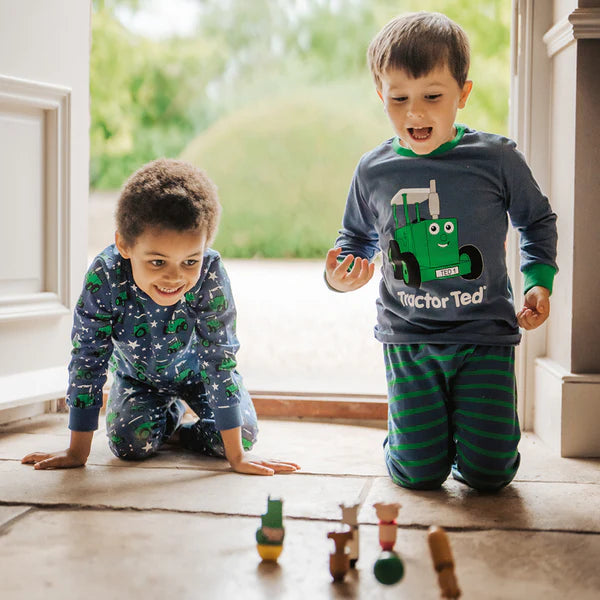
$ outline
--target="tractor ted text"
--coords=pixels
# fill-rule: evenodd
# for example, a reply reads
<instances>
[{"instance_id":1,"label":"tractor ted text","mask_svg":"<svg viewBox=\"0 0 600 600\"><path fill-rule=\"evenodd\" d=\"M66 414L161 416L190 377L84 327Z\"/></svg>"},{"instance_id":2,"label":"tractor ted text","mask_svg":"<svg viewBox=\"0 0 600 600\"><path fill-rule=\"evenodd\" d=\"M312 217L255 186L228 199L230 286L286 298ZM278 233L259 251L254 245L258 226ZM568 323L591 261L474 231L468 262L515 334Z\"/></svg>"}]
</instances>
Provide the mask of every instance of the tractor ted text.
<instances>
[{"instance_id":1,"label":"tractor ted text","mask_svg":"<svg viewBox=\"0 0 600 600\"><path fill-rule=\"evenodd\" d=\"M400 303L404 306L429 309L445 309L450 301L450 306L460 307L472 304L481 304L483 300L484 292L487 286L480 286L478 290L472 294L459 290L450 292L449 296L441 297L432 295L428 292L424 295L409 293L402 291L398 292Z\"/></svg>"}]
</instances>

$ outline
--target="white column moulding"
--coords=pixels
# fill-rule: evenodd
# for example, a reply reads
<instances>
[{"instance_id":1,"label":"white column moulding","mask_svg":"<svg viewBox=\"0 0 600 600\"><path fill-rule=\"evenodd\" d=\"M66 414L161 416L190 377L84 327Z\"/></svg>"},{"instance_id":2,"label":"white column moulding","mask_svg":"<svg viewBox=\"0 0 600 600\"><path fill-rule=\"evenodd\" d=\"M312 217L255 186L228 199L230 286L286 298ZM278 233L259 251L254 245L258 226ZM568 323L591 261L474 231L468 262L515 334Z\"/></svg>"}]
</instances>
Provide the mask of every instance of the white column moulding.
<instances>
[{"instance_id":1,"label":"white column moulding","mask_svg":"<svg viewBox=\"0 0 600 600\"><path fill-rule=\"evenodd\" d=\"M552 57L579 39L600 39L600 8L592 8L578 8L555 24L544 36L544 41L546 45L548 56Z\"/></svg>"},{"instance_id":2,"label":"white column moulding","mask_svg":"<svg viewBox=\"0 0 600 600\"><path fill-rule=\"evenodd\" d=\"M29 131L21 151L34 154L31 159L40 182L21 182L25 194L32 190L39 194L40 214L31 216L37 229L38 238L18 240L23 246L14 248L14 256L37 242L41 248L30 250L32 269L40 271L26 283L10 281L10 274L0 281L0 321L14 320L65 314L71 312L69 297L69 260L70 126L70 89L58 86L0 75L0 121L4 120L7 131ZM16 199L3 197L8 191L10 182L6 172L4 182L0 181L0 201L5 231L10 231L10 216L24 207L10 206ZM8 139L0 150L11 153L15 140ZM36 201L30 198L20 198L24 201ZM27 148L27 139L31 148Z\"/></svg>"},{"instance_id":3,"label":"white column moulding","mask_svg":"<svg viewBox=\"0 0 600 600\"><path fill-rule=\"evenodd\" d=\"M547 193L550 188L548 153L550 122L549 111L540 98L546 98L550 77L550 62L546 55L546 49L541 38L551 21L551 9L548 13L549 5L543 4L542 8L532 0L513 0L513 10L511 40L511 86L509 120L509 134L525 157L543 191ZM545 354L546 336L546 326L533 331L524 332L521 344L517 347L515 368L517 379L518 411L523 431L531 431L534 427L535 401L535 360ZM512 227L509 232L507 263L512 282L516 309L522 301L523 295L522 276L520 272L519 235Z\"/></svg>"},{"instance_id":4,"label":"white column moulding","mask_svg":"<svg viewBox=\"0 0 600 600\"><path fill-rule=\"evenodd\" d=\"M532 0L514 0L511 33L511 81L509 123L509 134L518 144L519 148L529 162L531 154L530 143L531 86L532 24ZM533 425L533 403L526 400L532 397L526 390L526 384L529 375L527 367L527 345L528 339L525 335L521 343L517 348L515 359L515 370L517 386L517 409L520 416L521 428L526 431L531 430ZM515 305L522 300L522 286L520 268L519 238L516 231L510 227L508 236L507 255L507 265L513 288Z\"/></svg>"}]
</instances>

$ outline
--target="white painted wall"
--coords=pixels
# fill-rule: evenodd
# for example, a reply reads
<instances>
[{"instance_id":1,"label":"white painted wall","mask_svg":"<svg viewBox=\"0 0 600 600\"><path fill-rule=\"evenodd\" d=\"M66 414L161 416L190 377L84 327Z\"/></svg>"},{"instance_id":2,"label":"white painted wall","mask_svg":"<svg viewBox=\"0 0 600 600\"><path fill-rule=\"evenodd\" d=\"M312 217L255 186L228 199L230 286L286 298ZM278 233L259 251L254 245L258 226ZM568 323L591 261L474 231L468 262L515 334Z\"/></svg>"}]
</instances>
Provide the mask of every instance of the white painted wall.
<instances>
[{"instance_id":1,"label":"white painted wall","mask_svg":"<svg viewBox=\"0 0 600 600\"><path fill-rule=\"evenodd\" d=\"M551 120L549 160L551 177L550 182L552 205L559 218L558 223L559 230L558 255L557 261L559 269L555 282L555 289L552 299L552 308L557 308L548 324L547 356L569 371L571 364L571 344L567 342L572 336L572 287L571 282L573 274L573 218L574 192L576 84L576 45L572 44L554 56L551 65L552 81L550 90L551 106Z\"/></svg>"}]
</instances>

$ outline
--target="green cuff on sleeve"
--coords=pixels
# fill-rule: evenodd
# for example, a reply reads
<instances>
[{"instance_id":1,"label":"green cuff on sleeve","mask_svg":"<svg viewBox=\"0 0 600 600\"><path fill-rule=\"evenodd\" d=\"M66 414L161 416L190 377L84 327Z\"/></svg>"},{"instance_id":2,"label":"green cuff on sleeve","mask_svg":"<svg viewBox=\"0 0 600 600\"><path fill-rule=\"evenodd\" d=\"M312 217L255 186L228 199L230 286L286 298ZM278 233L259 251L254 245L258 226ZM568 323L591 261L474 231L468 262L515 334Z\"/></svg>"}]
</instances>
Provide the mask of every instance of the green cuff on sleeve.
<instances>
[{"instance_id":1,"label":"green cuff on sleeve","mask_svg":"<svg viewBox=\"0 0 600 600\"><path fill-rule=\"evenodd\" d=\"M528 290L535 286L541 286L547 288L552 293L554 277L557 271L553 266L541 263L535 263L523 270L524 278L524 293L527 293Z\"/></svg>"}]
</instances>

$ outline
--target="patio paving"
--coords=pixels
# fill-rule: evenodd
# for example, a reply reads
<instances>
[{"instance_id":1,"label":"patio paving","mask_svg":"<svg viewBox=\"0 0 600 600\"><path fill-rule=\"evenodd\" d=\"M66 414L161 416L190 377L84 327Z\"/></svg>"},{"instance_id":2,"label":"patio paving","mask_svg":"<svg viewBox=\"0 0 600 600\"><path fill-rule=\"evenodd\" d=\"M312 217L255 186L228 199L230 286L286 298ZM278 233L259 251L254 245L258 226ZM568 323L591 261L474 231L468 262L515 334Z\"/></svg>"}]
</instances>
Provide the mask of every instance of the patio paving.
<instances>
[{"instance_id":1,"label":"patio paving","mask_svg":"<svg viewBox=\"0 0 600 600\"><path fill-rule=\"evenodd\" d=\"M447 528L455 556L457 576L465 598L549 600L567 597L588 600L596 599L600 584L597 560L600 553L600 460L562 459L551 455L535 436L526 433L521 444L522 467L515 482L497 495L480 494L450 479L438 492L411 492L393 485L386 474L380 445L386 430L359 425L263 420L256 454L294 460L304 468L296 474L256 477L234 474L223 460L201 457L170 446L153 458L140 463L119 461L108 450L104 431L97 432L88 466L73 470L37 471L19 461L23 454L37 449L58 450L67 444L66 415L47 415L0 429L0 598L10 600L128 597L161 598L286 599L433 599L440 598L426 540L426 530L432 523ZM377 501L401 502L396 548L407 568L404 579L392 587L376 582L372 570L379 553L377 520L372 504ZM340 503L360 502L360 556L356 570L349 573L344 583L333 583L327 566L333 545L326 532L340 528ZM254 536L269 495L284 499L285 549L276 565L260 562Z\"/></svg>"}]
</instances>

